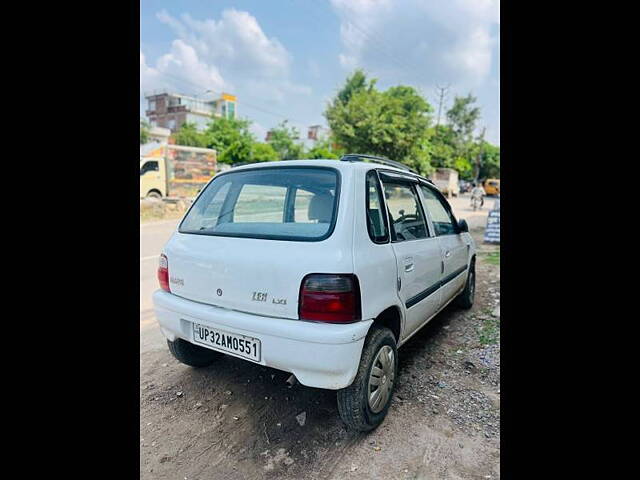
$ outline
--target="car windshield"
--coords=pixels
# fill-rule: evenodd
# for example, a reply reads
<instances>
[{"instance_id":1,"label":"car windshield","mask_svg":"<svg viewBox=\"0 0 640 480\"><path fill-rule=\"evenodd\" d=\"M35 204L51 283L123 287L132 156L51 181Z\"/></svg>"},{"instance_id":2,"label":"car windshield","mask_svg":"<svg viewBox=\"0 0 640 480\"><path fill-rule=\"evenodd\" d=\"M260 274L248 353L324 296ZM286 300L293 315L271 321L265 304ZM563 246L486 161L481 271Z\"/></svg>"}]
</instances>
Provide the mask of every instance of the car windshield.
<instances>
[{"instance_id":1,"label":"car windshield","mask_svg":"<svg viewBox=\"0 0 640 480\"><path fill-rule=\"evenodd\" d=\"M333 169L321 167L266 167L255 169L226 173L214 179L200 195L180 225L179 233L286 240L321 240L328 237L332 232L337 212L338 173Z\"/></svg>"}]
</instances>

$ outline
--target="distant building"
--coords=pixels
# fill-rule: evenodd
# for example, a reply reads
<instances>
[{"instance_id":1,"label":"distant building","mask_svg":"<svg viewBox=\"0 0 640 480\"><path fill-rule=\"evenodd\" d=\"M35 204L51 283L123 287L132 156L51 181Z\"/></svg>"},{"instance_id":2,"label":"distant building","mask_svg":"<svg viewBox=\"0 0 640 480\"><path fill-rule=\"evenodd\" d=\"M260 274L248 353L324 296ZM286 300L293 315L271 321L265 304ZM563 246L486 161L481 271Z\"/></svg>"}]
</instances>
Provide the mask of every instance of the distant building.
<instances>
[{"instance_id":1,"label":"distant building","mask_svg":"<svg viewBox=\"0 0 640 480\"><path fill-rule=\"evenodd\" d=\"M237 114L236 106L237 100L236 96L224 93L218 100L206 100L179 94L163 91L149 93L144 96L148 102L148 107L145 113L152 127L160 127L169 129L173 134L185 123L194 123L198 130L203 130L212 116L234 119Z\"/></svg>"},{"instance_id":2,"label":"distant building","mask_svg":"<svg viewBox=\"0 0 640 480\"><path fill-rule=\"evenodd\" d=\"M307 138L310 140L318 140L322 133L324 129L321 125L313 125L308 127L308 133Z\"/></svg>"}]
</instances>

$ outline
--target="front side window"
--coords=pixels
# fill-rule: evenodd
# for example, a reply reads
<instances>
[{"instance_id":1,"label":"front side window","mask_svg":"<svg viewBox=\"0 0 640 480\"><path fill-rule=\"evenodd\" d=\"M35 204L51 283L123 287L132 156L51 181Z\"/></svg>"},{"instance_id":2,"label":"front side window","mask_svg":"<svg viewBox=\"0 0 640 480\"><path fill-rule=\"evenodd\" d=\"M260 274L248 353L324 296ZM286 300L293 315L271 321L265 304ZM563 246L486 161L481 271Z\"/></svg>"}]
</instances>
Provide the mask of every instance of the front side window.
<instances>
[{"instance_id":1,"label":"front side window","mask_svg":"<svg viewBox=\"0 0 640 480\"><path fill-rule=\"evenodd\" d=\"M366 182L366 204L367 226L370 238L376 243L384 243L388 241L388 233L385 218L385 208L377 176L375 171L371 171L367 173Z\"/></svg>"},{"instance_id":2,"label":"front side window","mask_svg":"<svg viewBox=\"0 0 640 480\"><path fill-rule=\"evenodd\" d=\"M209 184L198 198L180 226L181 233L287 240L320 240L329 236L333 229L337 213L338 175L333 169L320 168L266 168L228 173L218 176Z\"/></svg>"},{"instance_id":3,"label":"front side window","mask_svg":"<svg viewBox=\"0 0 640 480\"><path fill-rule=\"evenodd\" d=\"M398 242L419 239L427 237L427 231L425 222L414 185L399 181L383 180L383 186L390 218L392 237L393 241Z\"/></svg>"},{"instance_id":4,"label":"front side window","mask_svg":"<svg viewBox=\"0 0 640 480\"><path fill-rule=\"evenodd\" d=\"M436 236L448 235L457 233L455 226L454 218L450 210L436 194L429 188L423 185L420 186L425 202L425 207L429 213L433 223Z\"/></svg>"},{"instance_id":5,"label":"front side window","mask_svg":"<svg viewBox=\"0 0 640 480\"><path fill-rule=\"evenodd\" d=\"M146 172L153 171L159 171L158 162L156 161L147 161L142 167L140 171L140 175L144 175Z\"/></svg>"}]
</instances>

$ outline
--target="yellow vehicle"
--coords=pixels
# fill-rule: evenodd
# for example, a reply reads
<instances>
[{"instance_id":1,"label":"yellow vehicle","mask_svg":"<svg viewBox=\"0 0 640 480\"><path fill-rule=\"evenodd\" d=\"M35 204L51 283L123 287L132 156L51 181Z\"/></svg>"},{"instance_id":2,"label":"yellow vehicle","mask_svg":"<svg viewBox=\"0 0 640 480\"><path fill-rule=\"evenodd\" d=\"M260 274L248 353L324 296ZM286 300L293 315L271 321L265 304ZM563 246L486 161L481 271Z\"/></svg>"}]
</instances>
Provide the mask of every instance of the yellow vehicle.
<instances>
[{"instance_id":1,"label":"yellow vehicle","mask_svg":"<svg viewBox=\"0 0 640 480\"><path fill-rule=\"evenodd\" d=\"M483 187L487 195L498 195L500 192L500 179L488 179L484 181Z\"/></svg>"},{"instance_id":2,"label":"yellow vehicle","mask_svg":"<svg viewBox=\"0 0 640 480\"><path fill-rule=\"evenodd\" d=\"M216 173L216 151L212 149L192 147L168 144L156 144L141 147L140 158L140 198L149 197L162 199L167 198L192 198Z\"/></svg>"}]
</instances>

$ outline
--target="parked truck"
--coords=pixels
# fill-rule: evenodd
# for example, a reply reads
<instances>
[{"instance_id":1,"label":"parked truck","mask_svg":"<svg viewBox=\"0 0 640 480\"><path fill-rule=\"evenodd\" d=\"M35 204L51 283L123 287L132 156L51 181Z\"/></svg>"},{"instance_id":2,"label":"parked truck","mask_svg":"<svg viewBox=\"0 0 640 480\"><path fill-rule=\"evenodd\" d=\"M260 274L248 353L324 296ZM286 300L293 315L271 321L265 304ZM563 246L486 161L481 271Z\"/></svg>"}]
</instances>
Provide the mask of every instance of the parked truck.
<instances>
[{"instance_id":1,"label":"parked truck","mask_svg":"<svg viewBox=\"0 0 640 480\"><path fill-rule=\"evenodd\" d=\"M140 198L148 197L162 199L193 198L197 193L216 173L216 151L212 149L166 144L141 146L140 163Z\"/></svg>"},{"instance_id":2,"label":"parked truck","mask_svg":"<svg viewBox=\"0 0 640 480\"><path fill-rule=\"evenodd\" d=\"M438 189L449 198L452 196L458 196L460 192L458 172L454 169L448 168L437 168L430 178Z\"/></svg>"}]
</instances>

